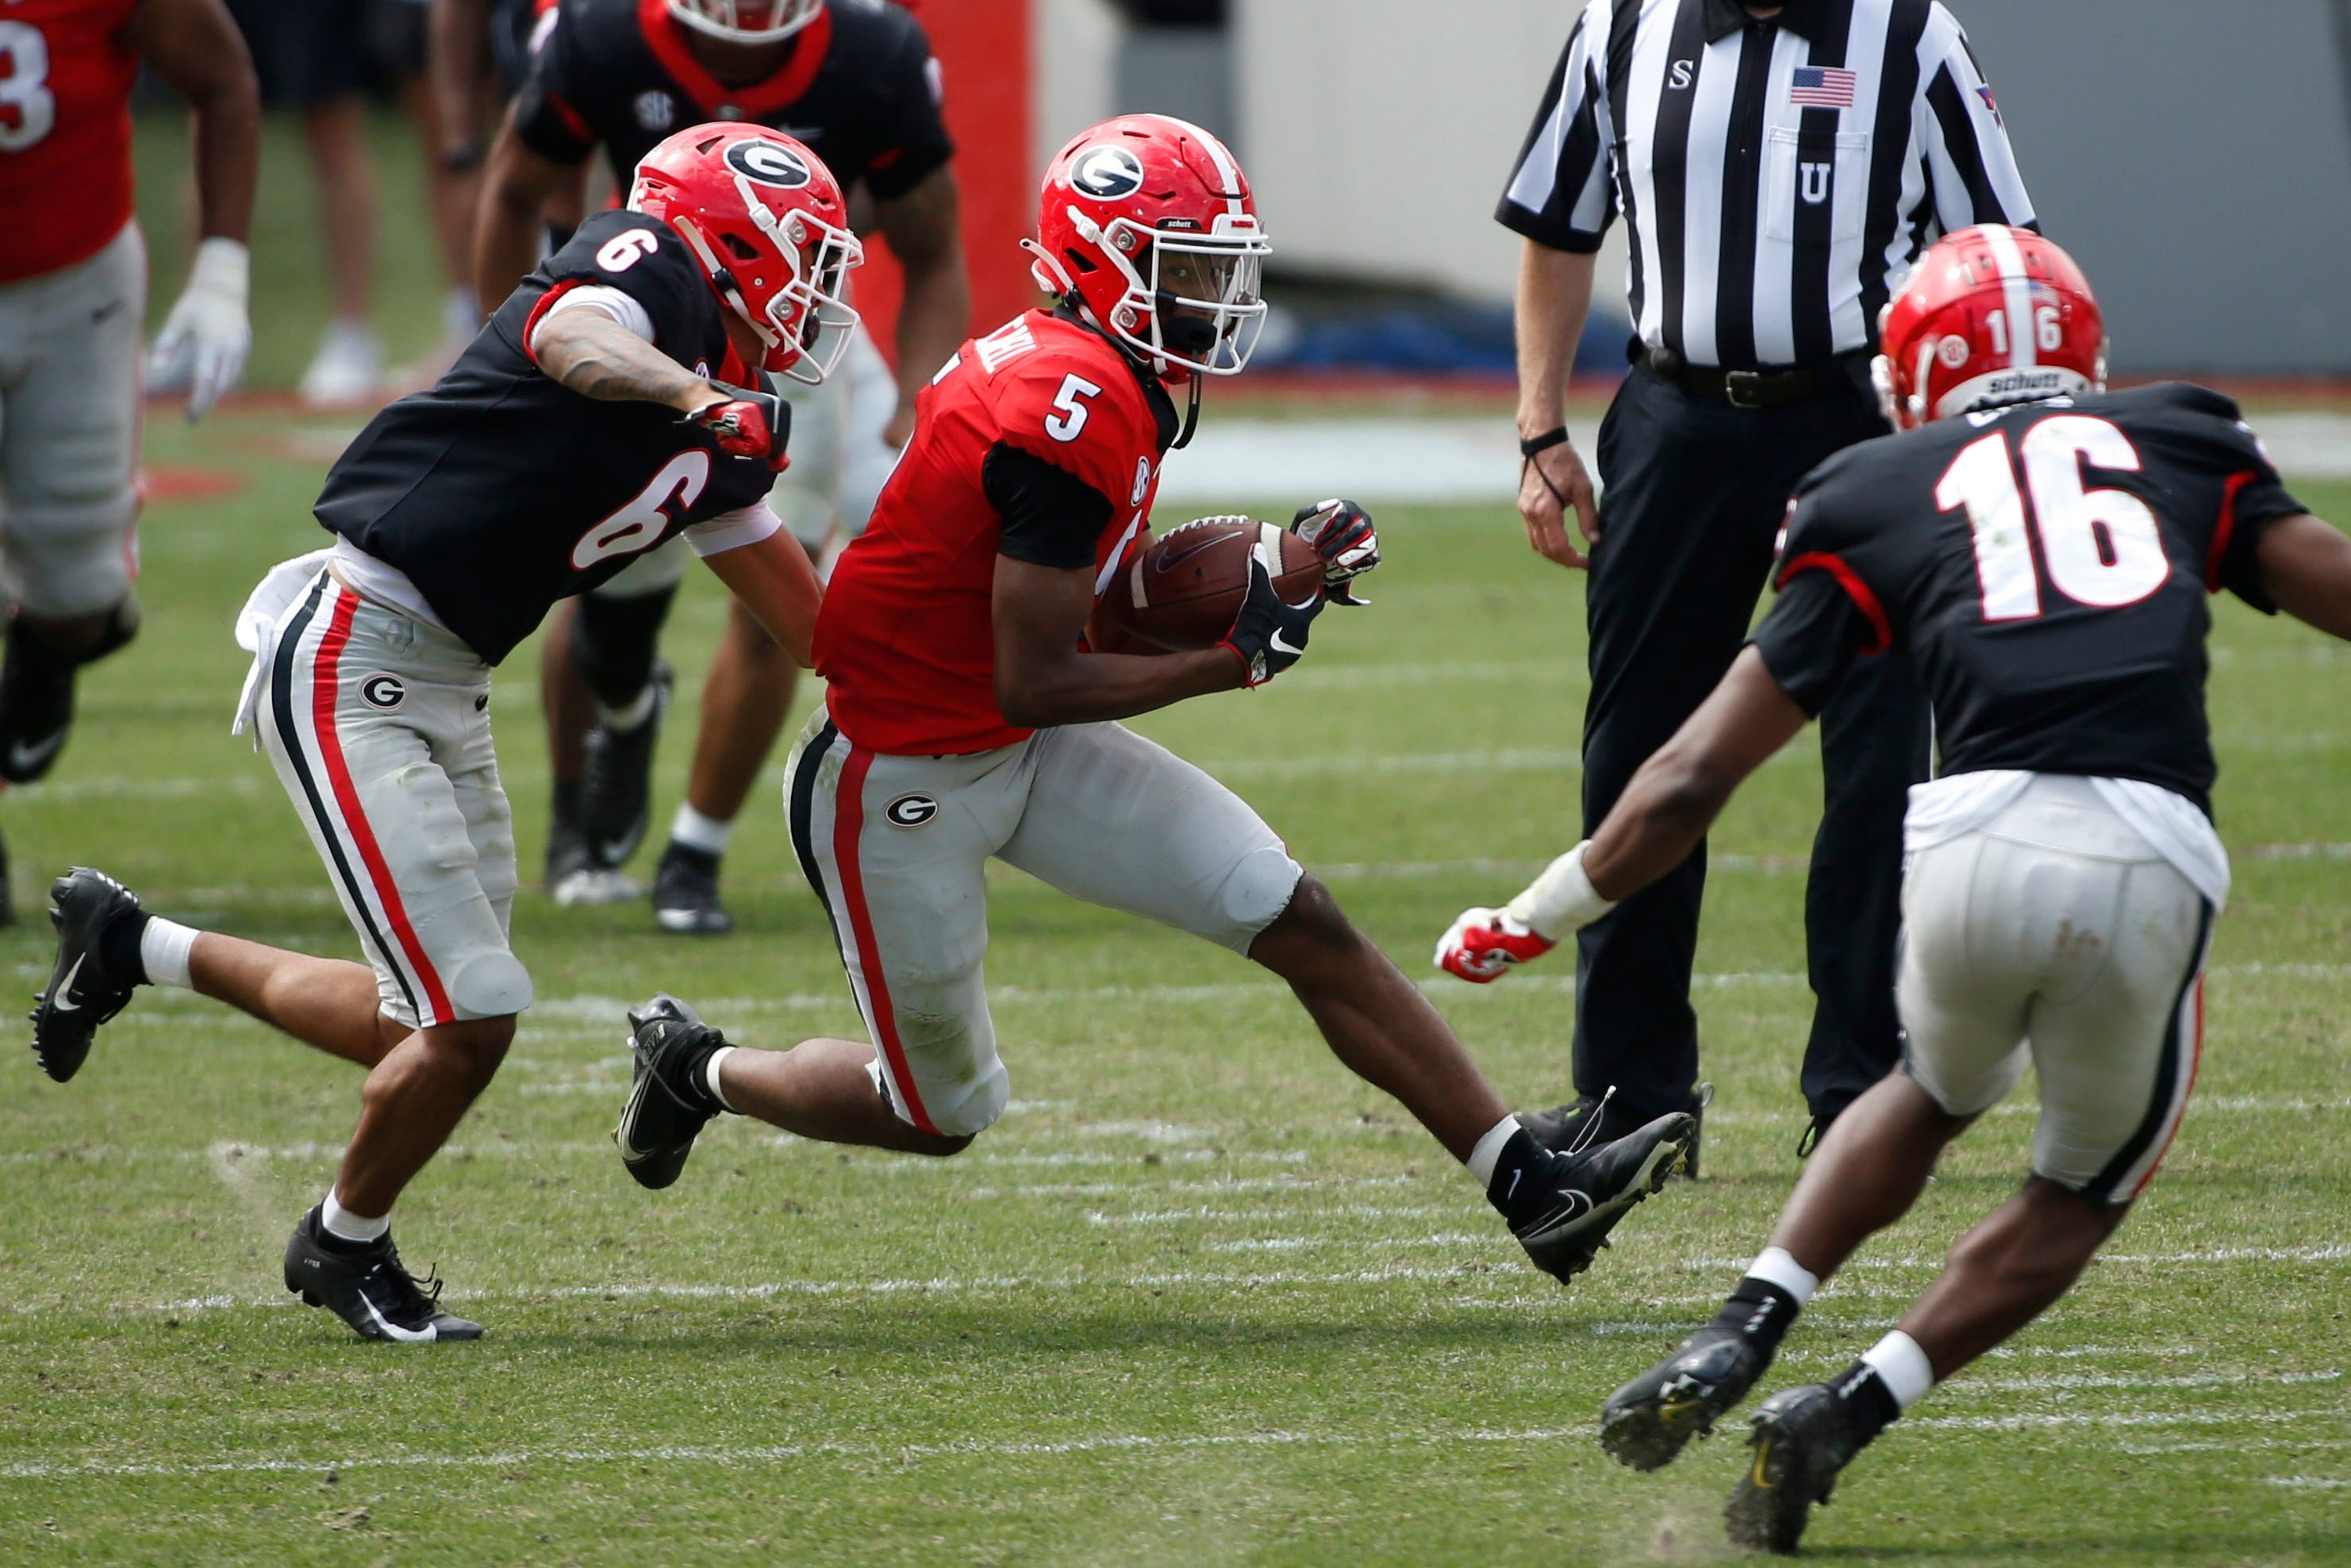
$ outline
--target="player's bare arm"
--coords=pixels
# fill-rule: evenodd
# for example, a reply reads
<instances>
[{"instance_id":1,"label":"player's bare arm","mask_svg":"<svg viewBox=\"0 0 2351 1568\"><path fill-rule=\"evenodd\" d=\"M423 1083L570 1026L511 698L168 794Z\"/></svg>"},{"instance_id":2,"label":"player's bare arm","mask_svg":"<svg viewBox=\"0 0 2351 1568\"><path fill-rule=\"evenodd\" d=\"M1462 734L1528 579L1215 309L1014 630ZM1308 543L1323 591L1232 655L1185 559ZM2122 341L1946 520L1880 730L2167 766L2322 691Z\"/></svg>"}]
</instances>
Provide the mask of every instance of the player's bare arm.
<instances>
[{"instance_id":1,"label":"player's bare arm","mask_svg":"<svg viewBox=\"0 0 2351 1568\"><path fill-rule=\"evenodd\" d=\"M474 263L475 285L485 316L494 312L519 281L537 265L540 249L542 213L546 203L578 175L577 168L549 159L525 143L517 131L511 109L503 120L486 164L477 218Z\"/></svg>"},{"instance_id":2,"label":"player's bare arm","mask_svg":"<svg viewBox=\"0 0 2351 1568\"><path fill-rule=\"evenodd\" d=\"M812 637L823 591L807 551L789 532L780 529L758 543L706 557L705 561L766 632L801 667L812 666Z\"/></svg>"},{"instance_id":3,"label":"player's bare arm","mask_svg":"<svg viewBox=\"0 0 2351 1568\"><path fill-rule=\"evenodd\" d=\"M2326 523L2306 513L2273 522L2263 533L2255 553L2262 586L2279 608L2309 624L2339 638L2351 640L2351 539Z\"/></svg>"},{"instance_id":4,"label":"player's bare arm","mask_svg":"<svg viewBox=\"0 0 2351 1568\"><path fill-rule=\"evenodd\" d=\"M967 329L972 301L960 236L958 189L951 167L943 165L901 196L875 204L876 224L904 269L904 292L896 335L900 405L883 432L891 446L903 446L913 427L916 396L936 369L956 352Z\"/></svg>"},{"instance_id":5,"label":"player's bare arm","mask_svg":"<svg viewBox=\"0 0 2351 1568\"><path fill-rule=\"evenodd\" d=\"M727 401L729 394L706 379L691 372L620 323L598 311L574 310L553 315L538 329L533 352L541 371L569 389L598 401L653 402L690 414Z\"/></svg>"},{"instance_id":6,"label":"player's bare arm","mask_svg":"<svg viewBox=\"0 0 2351 1568\"><path fill-rule=\"evenodd\" d=\"M992 601L996 696L1006 721L1027 728L1117 719L1149 712L1191 697L1243 685L1244 671L1223 647L1158 656L1087 653L1080 645L1094 601L1092 568L1061 570L998 557Z\"/></svg>"},{"instance_id":7,"label":"player's bare arm","mask_svg":"<svg viewBox=\"0 0 2351 1568\"><path fill-rule=\"evenodd\" d=\"M143 0L125 25L125 39L145 62L187 99L193 110L199 241L186 287L157 336L149 373L151 384L186 386L188 417L200 419L238 378L249 348L247 242L257 176L260 110L256 78L243 38L221 0Z\"/></svg>"},{"instance_id":8,"label":"player's bare arm","mask_svg":"<svg viewBox=\"0 0 2351 1568\"><path fill-rule=\"evenodd\" d=\"M1516 422L1524 452L1518 502L1531 548L1560 566L1581 569L1588 564L1567 530L1566 513L1573 510L1587 544L1598 541L1599 528L1593 489L1583 462L1564 435L1565 389L1590 306L1596 258L1595 255L1561 251L1529 239L1524 243L1516 289L1515 320L1520 392Z\"/></svg>"}]
</instances>

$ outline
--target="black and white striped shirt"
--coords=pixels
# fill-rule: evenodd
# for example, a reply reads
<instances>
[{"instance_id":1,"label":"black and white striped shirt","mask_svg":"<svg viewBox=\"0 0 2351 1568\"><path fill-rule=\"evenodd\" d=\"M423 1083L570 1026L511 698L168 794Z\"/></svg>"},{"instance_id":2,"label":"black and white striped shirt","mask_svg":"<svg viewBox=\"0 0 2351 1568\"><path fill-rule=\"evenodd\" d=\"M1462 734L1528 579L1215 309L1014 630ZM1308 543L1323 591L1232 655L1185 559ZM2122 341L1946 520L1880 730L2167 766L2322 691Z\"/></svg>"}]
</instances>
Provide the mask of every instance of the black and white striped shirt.
<instances>
[{"instance_id":1,"label":"black and white striped shirt","mask_svg":"<svg viewBox=\"0 0 2351 1568\"><path fill-rule=\"evenodd\" d=\"M1618 213L1629 225L1628 301L1636 332L1652 350L1671 349L1688 364L1738 369L1811 363L1875 344L1878 313L1931 236L1983 221L2027 226L2034 219L1995 102L1957 22L1938 0L1790 0L1774 18L1757 19L1735 0L1592 0L1571 36L1497 217L1507 226L1553 249L1591 253Z\"/></svg>"}]
</instances>

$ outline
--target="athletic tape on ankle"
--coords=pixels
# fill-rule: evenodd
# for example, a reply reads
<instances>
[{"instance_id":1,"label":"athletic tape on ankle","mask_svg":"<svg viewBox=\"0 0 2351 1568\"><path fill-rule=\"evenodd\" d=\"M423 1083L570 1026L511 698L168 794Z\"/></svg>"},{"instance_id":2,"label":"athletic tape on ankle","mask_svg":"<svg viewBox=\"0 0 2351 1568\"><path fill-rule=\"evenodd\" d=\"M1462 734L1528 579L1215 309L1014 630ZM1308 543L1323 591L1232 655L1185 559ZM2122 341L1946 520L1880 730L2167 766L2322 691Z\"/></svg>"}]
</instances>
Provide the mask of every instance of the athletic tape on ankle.
<instances>
[{"instance_id":1,"label":"athletic tape on ankle","mask_svg":"<svg viewBox=\"0 0 2351 1568\"><path fill-rule=\"evenodd\" d=\"M703 814L688 803L681 803L672 823L671 835L673 841L710 855L723 856L728 849L736 823L732 821L723 821Z\"/></svg>"},{"instance_id":2,"label":"athletic tape on ankle","mask_svg":"<svg viewBox=\"0 0 2351 1568\"><path fill-rule=\"evenodd\" d=\"M1500 1154L1510 1139L1520 1128L1515 1115L1507 1115L1481 1137L1465 1162L1467 1168L1482 1187L1490 1186Z\"/></svg>"},{"instance_id":3,"label":"athletic tape on ankle","mask_svg":"<svg viewBox=\"0 0 2351 1568\"><path fill-rule=\"evenodd\" d=\"M737 1047L723 1046L712 1051L706 1060L704 1070L705 1085L713 1098L729 1112L736 1110L726 1100L722 1085L721 1070L723 1062Z\"/></svg>"},{"instance_id":4,"label":"athletic tape on ankle","mask_svg":"<svg viewBox=\"0 0 2351 1568\"><path fill-rule=\"evenodd\" d=\"M1746 1270L1746 1275L1776 1286L1794 1297L1799 1307L1807 1304L1819 1287L1819 1277L1805 1269L1786 1250L1776 1246L1767 1248Z\"/></svg>"},{"instance_id":5,"label":"athletic tape on ankle","mask_svg":"<svg viewBox=\"0 0 2351 1568\"><path fill-rule=\"evenodd\" d=\"M1585 872L1583 862L1589 842L1588 839L1555 859L1531 884L1510 902L1504 912L1538 935L1554 940L1608 914L1616 904L1598 894Z\"/></svg>"},{"instance_id":6,"label":"athletic tape on ankle","mask_svg":"<svg viewBox=\"0 0 2351 1568\"><path fill-rule=\"evenodd\" d=\"M199 933L193 928L159 917L150 917L140 936L140 958L151 984L189 988L193 987L190 967L193 945Z\"/></svg>"}]
</instances>

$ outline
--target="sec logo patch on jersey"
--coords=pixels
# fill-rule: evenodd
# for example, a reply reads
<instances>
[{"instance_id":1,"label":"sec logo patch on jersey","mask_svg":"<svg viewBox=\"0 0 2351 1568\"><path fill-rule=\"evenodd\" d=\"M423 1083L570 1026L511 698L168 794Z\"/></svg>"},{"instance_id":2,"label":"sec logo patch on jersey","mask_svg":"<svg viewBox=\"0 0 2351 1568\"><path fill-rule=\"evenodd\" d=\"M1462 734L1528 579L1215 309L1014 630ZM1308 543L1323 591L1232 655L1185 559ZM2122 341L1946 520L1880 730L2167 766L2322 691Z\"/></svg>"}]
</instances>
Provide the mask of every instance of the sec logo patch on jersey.
<instances>
[{"instance_id":1,"label":"sec logo patch on jersey","mask_svg":"<svg viewBox=\"0 0 2351 1568\"><path fill-rule=\"evenodd\" d=\"M1151 485L1152 466L1149 457L1140 457L1138 461L1131 496L1131 505L1141 506Z\"/></svg>"}]
</instances>

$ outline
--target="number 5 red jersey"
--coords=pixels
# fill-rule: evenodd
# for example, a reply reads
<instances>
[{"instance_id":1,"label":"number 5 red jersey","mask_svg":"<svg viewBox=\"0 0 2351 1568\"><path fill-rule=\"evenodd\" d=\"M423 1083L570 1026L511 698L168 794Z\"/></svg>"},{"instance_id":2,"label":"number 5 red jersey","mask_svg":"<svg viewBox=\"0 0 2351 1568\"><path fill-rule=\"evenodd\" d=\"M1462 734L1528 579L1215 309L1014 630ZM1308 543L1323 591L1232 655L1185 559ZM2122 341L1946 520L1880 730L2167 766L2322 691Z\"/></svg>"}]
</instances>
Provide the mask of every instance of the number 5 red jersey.
<instances>
[{"instance_id":1,"label":"number 5 red jersey","mask_svg":"<svg viewBox=\"0 0 2351 1568\"><path fill-rule=\"evenodd\" d=\"M831 718L855 745L895 755L964 755L1016 744L1031 732L1006 721L995 699L992 592L1003 525L984 475L999 451L1051 465L1110 504L1092 541L1097 597L1129 542L1142 533L1160 476L1159 462L1176 431L1174 405L1155 379L1102 333L1079 322L1039 309L965 345L919 397L917 429L883 489L865 533L847 549L831 576L815 633L816 669L828 681Z\"/></svg>"},{"instance_id":2,"label":"number 5 red jersey","mask_svg":"<svg viewBox=\"0 0 2351 1568\"><path fill-rule=\"evenodd\" d=\"M139 58L121 36L139 0L14 0L0 9L0 201L12 214L7 243L0 247L0 285L55 272L95 255L131 219L133 186L129 97L139 70Z\"/></svg>"}]
</instances>

